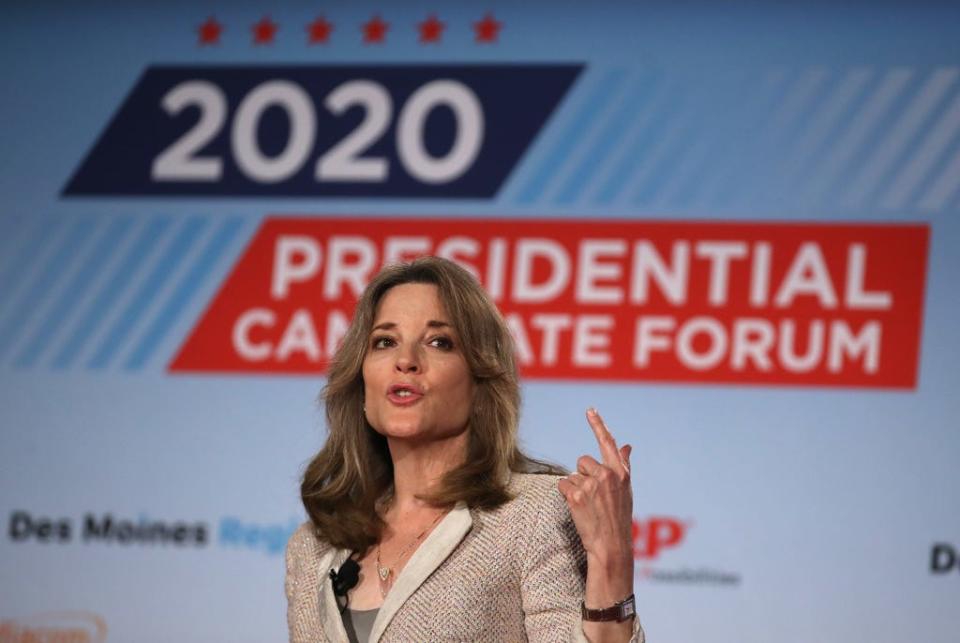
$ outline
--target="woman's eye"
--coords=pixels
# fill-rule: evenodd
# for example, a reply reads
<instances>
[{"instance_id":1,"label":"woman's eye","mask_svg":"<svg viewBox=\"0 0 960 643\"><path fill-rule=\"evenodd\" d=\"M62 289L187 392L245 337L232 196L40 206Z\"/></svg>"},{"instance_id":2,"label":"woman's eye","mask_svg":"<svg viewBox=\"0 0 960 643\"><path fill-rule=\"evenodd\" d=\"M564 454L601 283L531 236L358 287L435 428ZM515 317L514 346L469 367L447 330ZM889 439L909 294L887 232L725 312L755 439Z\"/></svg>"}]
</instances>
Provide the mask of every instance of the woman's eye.
<instances>
[{"instance_id":1,"label":"woman's eye","mask_svg":"<svg viewBox=\"0 0 960 643\"><path fill-rule=\"evenodd\" d=\"M372 342L372 349L382 349L387 348L393 346L394 342L392 338L384 336L375 337Z\"/></svg>"},{"instance_id":2,"label":"woman's eye","mask_svg":"<svg viewBox=\"0 0 960 643\"><path fill-rule=\"evenodd\" d=\"M454 346L452 341L450 338L443 336L438 336L431 339L428 343L430 345L443 350L451 350Z\"/></svg>"}]
</instances>

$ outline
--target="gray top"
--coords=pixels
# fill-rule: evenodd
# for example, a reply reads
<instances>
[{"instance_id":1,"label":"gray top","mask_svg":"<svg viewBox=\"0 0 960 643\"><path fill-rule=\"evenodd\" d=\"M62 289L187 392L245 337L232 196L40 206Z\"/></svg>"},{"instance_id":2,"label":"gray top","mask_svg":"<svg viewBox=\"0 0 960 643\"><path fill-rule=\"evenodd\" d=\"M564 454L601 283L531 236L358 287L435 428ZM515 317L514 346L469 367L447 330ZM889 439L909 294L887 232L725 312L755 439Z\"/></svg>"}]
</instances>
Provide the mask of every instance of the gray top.
<instances>
[{"instance_id":1,"label":"gray top","mask_svg":"<svg viewBox=\"0 0 960 643\"><path fill-rule=\"evenodd\" d=\"M368 642L371 634L373 624L376 618L379 608L368 610L363 610L345 609L342 615L343 621L350 643L364 643Z\"/></svg>"}]
</instances>

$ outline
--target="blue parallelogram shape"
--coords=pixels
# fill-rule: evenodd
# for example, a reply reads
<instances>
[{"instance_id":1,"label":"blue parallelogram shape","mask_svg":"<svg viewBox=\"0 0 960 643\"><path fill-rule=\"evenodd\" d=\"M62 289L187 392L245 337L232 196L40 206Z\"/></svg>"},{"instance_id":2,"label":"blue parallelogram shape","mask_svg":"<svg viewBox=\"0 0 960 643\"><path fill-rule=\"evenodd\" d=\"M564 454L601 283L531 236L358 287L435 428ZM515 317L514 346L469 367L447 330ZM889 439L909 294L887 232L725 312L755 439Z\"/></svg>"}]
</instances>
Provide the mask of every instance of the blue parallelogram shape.
<instances>
[{"instance_id":1,"label":"blue parallelogram shape","mask_svg":"<svg viewBox=\"0 0 960 643\"><path fill-rule=\"evenodd\" d=\"M676 86L667 86L659 96L660 101L640 130L632 133L627 144L628 153L603 181L594 199L595 204L610 205L628 185L645 158L649 149L667 127L678 99L679 93Z\"/></svg>"},{"instance_id":2,"label":"blue parallelogram shape","mask_svg":"<svg viewBox=\"0 0 960 643\"><path fill-rule=\"evenodd\" d=\"M40 255L45 245L49 242L52 235L49 222L45 221L37 221L32 224L33 229L23 231L25 238L7 267L0 275L0 317L9 309L13 310L11 297L24 278L26 273Z\"/></svg>"},{"instance_id":3,"label":"blue parallelogram shape","mask_svg":"<svg viewBox=\"0 0 960 643\"><path fill-rule=\"evenodd\" d=\"M73 273L73 277L55 305L49 312L25 348L21 350L15 359L14 364L16 368L27 368L34 365L42 353L49 345L51 339L64 324L69 323L72 312L78 310L81 302L111 256L111 252L118 247L132 228L133 219L128 217L114 222L108 226L106 231L80 267Z\"/></svg>"},{"instance_id":4,"label":"blue parallelogram shape","mask_svg":"<svg viewBox=\"0 0 960 643\"><path fill-rule=\"evenodd\" d=\"M38 276L34 279L12 305L13 314L0 326L0 357L6 354L22 331L37 307L43 303L65 273L71 262L93 232L94 226L89 222L77 222L72 225L69 231L54 250L53 255L46 263Z\"/></svg>"},{"instance_id":5,"label":"blue parallelogram shape","mask_svg":"<svg viewBox=\"0 0 960 643\"><path fill-rule=\"evenodd\" d=\"M169 276L183 260L208 223L204 218L192 217L183 224L125 309L107 333L98 349L86 366L91 369L102 369L107 366L135 327L154 297L162 288Z\"/></svg>"},{"instance_id":6,"label":"blue parallelogram shape","mask_svg":"<svg viewBox=\"0 0 960 643\"><path fill-rule=\"evenodd\" d=\"M171 219L167 217L157 217L150 221L121 260L108 281L101 289L81 320L67 339L54 359L53 368L62 369L70 367L90 338L96 331L100 322L107 317L111 309L130 284L144 258L149 256L158 239L162 237L171 225Z\"/></svg>"},{"instance_id":7,"label":"blue parallelogram shape","mask_svg":"<svg viewBox=\"0 0 960 643\"><path fill-rule=\"evenodd\" d=\"M557 138L553 146L545 155L539 166L534 169L533 175L526 183L515 200L522 204L531 204L542 196L549 181L555 178L563 166L568 161L576 146L582 142L578 135L590 129L591 122L615 93L618 86L623 80L624 74L620 69L609 71L602 77L590 95L580 106L578 111L565 129Z\"/></svg>"},{"instance_id":8,"label":"blue parallelogram shape","mask_svg":"<svg viewBox=\"0 0 960 643\"><path fill-rule=\"evenodd\" d=\"M625 99L621 101L613 115L608 119L600 133L595 139L576 171L571 173L554 200L558 205L570 205L578 199L604 162L622 142L624 134L639 111L648 102L656 81L652 76L641 76L630 90Z\"/></svg>"},{"instance_id":9,"label":"blue parallelogram shape","mask_svg":"<svg viewBox=\"0 0 960 643\"><path fill-rule=\"evenodd\" d=\"M204 282L223 254L241 230L243 223L240 218L232 218L222 223L197 260L183 278L174 292L157 315L125 365L126 370L139 370L149 360L192 297Z\"/></svg>"}]
</instances>

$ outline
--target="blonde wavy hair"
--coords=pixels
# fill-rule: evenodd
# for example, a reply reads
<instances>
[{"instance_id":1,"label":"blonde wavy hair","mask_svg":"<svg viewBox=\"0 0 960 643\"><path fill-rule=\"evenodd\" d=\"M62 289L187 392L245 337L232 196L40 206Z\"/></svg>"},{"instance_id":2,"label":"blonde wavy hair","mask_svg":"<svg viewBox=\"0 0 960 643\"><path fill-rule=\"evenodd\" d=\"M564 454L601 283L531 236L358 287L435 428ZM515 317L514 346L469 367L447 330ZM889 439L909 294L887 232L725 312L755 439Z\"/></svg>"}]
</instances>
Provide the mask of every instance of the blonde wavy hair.
<instances>
[{"instance_id":1,"label":"blonde wavy hair","mask_svg":"<svg viewBox=\"0 0 960 643\"><path fill-rule=\"evenodd\" d=\"M477 280L469 272L449 260L427 256L412 262L385 267L367 286L356 307L353 320L331 364L322 394L329 434L325 444L308 465L301 484L301 498L318 535L336 547L363 552L379 541L384 525L378 510L393 493L393 468L386 440L369 425L363 412L364 390L362 367L378 305L387 291L400 284L414 283L433 284L459 339L459 344L476 386L467 427L468 443L465 462L445 474L433 494L426 498L433 505L447 507L463 500L471 509L492 510L510 499L506 486L510 472L562 473L563 469L525 455L518 446L520 391L513 342L503 318Z\"/></svg>"}]
</instances>

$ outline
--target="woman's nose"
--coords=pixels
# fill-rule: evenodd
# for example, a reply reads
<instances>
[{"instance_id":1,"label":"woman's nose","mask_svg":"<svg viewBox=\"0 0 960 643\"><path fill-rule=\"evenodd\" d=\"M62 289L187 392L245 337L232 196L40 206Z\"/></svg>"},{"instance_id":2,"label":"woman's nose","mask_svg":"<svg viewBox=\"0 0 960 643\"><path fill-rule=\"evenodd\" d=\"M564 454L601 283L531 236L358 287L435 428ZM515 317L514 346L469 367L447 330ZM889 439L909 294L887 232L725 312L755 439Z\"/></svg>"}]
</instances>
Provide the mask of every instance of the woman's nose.
<instances>
[{"instance_id":1,"label":"woman's nose","mask_svg":"<svg viewBox=\"0 0 960 643\"><path fill-rule=\"evenodd\" d=\"M404 350L406 351L401 351L397 358L396 366L396 370L403 373L415 373L420 371L417 356L414 350Z\"/></svg>"}]
</instances>

